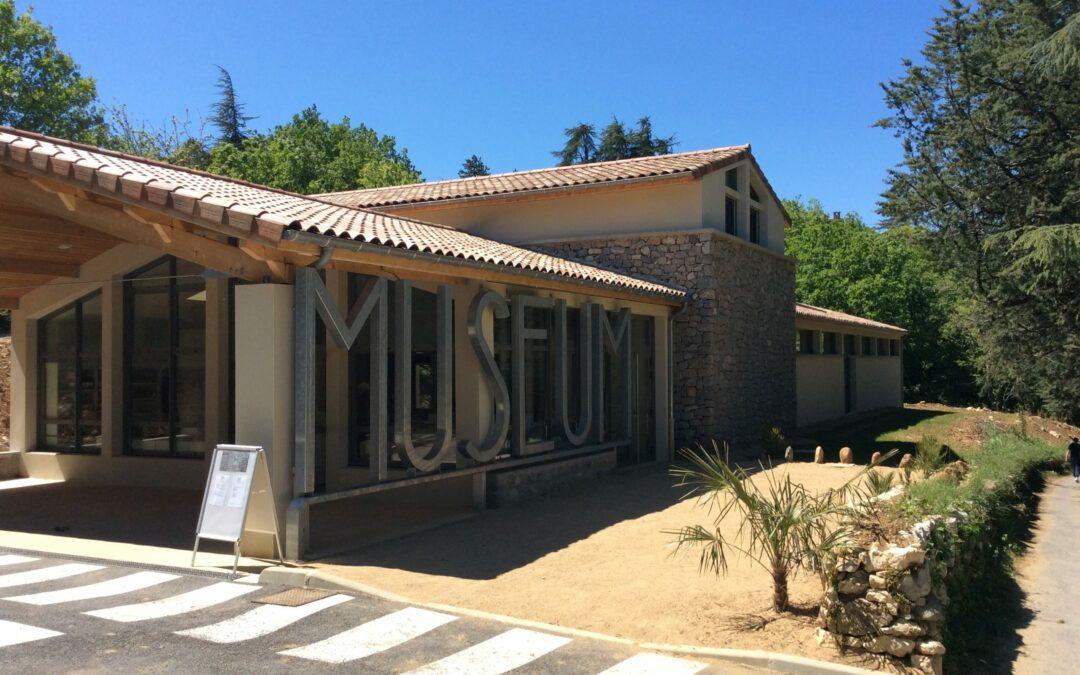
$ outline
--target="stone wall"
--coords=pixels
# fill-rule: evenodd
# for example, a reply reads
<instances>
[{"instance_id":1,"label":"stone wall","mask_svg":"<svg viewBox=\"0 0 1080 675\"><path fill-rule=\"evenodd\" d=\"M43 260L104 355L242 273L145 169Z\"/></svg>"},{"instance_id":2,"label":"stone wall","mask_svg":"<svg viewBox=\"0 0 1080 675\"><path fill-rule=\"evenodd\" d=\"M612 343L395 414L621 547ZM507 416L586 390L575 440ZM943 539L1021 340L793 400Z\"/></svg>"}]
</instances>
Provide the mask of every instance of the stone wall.
<instances>
[{"instance_id":1,"label":"stone wall","mask_svg":"<svg viewBox=\"0 0 1080 675\"><path fill-rule=\"evenodd\" d=\"M597 477L613 473L617 463L615 451L609 451L600 453L528 466L523 468L489 472L487 478L487 504L494 507L517 503L542 496L570 485L595 481Z\"/></svg>"},{"instance_id":2,"label":"stone wall","mask_svg":"<svg viewBox=\"0 0 1080 675\"><path fill-rule=\"evenodd\" d=\"M730 442L736 455L755 452L765 427L775 425L789 430L795 423L794 263L763 248L716 231L694 231L559 242L533 247L547 252L686 287L691 293L686 309L676 318L674 341L674 412L676 448L716 438Z\"/></svg>"},{"instance_id":3,"label":"stone wall","mask_svg":"<svg viewBox=\"0 0 1080 675\"><path fill-rule=\"evenodd\" d=\"M949 551L945 542L956 534L957 519L936 517L914 525L909 532L902 532L899 542L873 545L852 550L838 562L832 582L826 590L820 610L820 640L832 639L843 649L876 654L923 672L940 675L946 647L942 642L942 630L948 598L944 580L955 560L934 558L932 551Z\"/></svg>"}]
</instances>

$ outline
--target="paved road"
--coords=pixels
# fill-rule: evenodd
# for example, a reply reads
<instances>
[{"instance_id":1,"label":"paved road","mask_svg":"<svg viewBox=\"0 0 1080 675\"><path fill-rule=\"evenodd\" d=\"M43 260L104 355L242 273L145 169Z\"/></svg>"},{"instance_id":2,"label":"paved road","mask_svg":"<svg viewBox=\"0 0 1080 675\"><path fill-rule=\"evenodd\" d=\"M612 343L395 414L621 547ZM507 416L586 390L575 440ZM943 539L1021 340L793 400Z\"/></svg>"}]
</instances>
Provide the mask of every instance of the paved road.
<instances>
[{"instance_id":1,"label":"paved road","mask_svg":"<svg viewBox=\"0 0 1080 675\"><path fill-rule=\"evenodd\" d=\"M602 641L568 637L358 596L335 594L295 607L252 602L286 589L258 584L257 578L228 579L0 552L0 669L4 672L119 672L162 673L331 671L344 670L378 673L466 673L476 675L503 673L661 673L734 672L728 668L693 660L636 652L628 647Z\"/></svg>"},{"instance_id":2,"label":"paved road","mask_svg":"<svg viewBox=\"0 0 1080 675\"><path fill-rule=\"evenodd\" d=\"M1035 675L1070 674L1080 671L1076 651L1080 641L1080 615L1077 611L1077 602L1080 596L1080 486L1067 477L1055 477L1050 481L1041 501L1039 522L1032 549L1022 562L1020 585L1027 595L1027 607L1034 612L1034 619L1019 632L1023 643L1014 667L1014 673Z\"/></svg>"}]
</instances>

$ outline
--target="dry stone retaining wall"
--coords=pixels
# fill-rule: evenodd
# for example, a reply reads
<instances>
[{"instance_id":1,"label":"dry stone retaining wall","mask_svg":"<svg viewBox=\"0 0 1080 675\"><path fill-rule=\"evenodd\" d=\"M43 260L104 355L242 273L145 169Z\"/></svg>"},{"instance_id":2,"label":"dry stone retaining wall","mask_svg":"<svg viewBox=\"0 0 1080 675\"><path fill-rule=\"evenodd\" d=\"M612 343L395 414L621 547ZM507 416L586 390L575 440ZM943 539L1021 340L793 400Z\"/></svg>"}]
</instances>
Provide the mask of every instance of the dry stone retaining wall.
<instances>
[{"instance_id":1,"label":"dry stone retaining wall","mask_svg":"<svg viewBox=\"0 0 1080 675\"><path fill-rule=\"evenodd\" d=\"M903 532L898 543L877 544L852 550L837 563L832 582L826 589L820 612L820 641L832 639L842 648L877 654L923 672L940 674L946 648L942 641L942 627L949 600L944 581L955 559L935 559L933 552L952 550L947 541L956 537L958 522L956 518L933 517L913 526L910 532Z\"/></svg>"},{"instance_id":2,"label":"dry stone retaining wall","mask_svg":"<svg viewBox=\"0 0 1080 675\"><path fill-rule=\"evenodd\" d=\"M677 447L718 438L730 442L736 455L758 449L765 427L776 425L789 430L795 423L794 284L794 263L769 251L719 232L693 231L547 243L535 249L682 286L691 292L686 309L675 319L674 416Z\"/></svg>"}]
</instances>

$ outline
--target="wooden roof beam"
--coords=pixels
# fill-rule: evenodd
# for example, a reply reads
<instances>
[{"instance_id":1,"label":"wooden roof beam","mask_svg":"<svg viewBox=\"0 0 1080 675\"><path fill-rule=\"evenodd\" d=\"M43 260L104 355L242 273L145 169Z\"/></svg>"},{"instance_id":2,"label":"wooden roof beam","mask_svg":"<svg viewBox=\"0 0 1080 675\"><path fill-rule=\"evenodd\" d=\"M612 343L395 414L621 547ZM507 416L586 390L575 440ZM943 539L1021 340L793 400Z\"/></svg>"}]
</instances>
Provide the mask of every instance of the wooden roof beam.
<instances>
[{"instance_id":1,"label":"wooden roof beam","mask_svg":"<svg viewBox=\"0 0 1080 675\"><path fill-rule=\"evenodd\" d=\"M4 256L0 256L0 273L19 274L53 278L58 277L77 277L79 270L78 264L38 259L20 258Z\"/></svg>"},{"instance_id":2,"label":"wooden roof beam","mask_svg":"<svg viewBox=\"0 0 1080 675\"><path fill-rule=\"evenodd\" d=\"M7 310L17 310L19 307L19 298L15 297L0 297L0 309Z\"/></svg>"},{"instance_id":3,"label":"wooden roof beam","mask_svg":"<svg viewBox=\"0 0 1080 675\"><path fill-rule=\"evenodd\" d=\"M168 230L170 241L166 243L154 228L126 213L119 203L114 207L78 195L76 189L41 178L34 182L8 174L0 174L0 193L4 198L87 228L101 232L131 243L147 246L217 271L251 281L280 280L265 262L254 259L238 248L173 227ZM73 197L74 211L69 211L67 203L57 197L57 192L63 192ZM45 190L41 187L42 182L57 191Z\"/></svg>"}]
</instances>

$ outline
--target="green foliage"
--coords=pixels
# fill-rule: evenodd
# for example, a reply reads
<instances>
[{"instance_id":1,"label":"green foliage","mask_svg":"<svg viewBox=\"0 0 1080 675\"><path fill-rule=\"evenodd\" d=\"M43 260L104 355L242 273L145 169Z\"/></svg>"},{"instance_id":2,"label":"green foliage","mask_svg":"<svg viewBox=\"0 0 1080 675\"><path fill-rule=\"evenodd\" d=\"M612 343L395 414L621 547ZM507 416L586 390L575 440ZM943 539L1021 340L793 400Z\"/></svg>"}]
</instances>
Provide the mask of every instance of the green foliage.
<instances>
[{"instance_id":1,"label":"green foliage","mask_svg":"<svg viewBox=\"0 0 1080 675\"><path fill-rule=\"evenodd\" d=\"M303 194L330 192L418 182L421 178L404 149L399 150L393 137L380 135L363 124L353 127L348 117L337 123L330 123L322 117L315 106L311 106L267 134L253 134L238 147L228 144L217 144L212 151L208 171Z\"/></svg>"},{"instance_id":2,"label":"green foliage","mask_svg":"<svg viewBox=\"0 0 1080 675\"><path fill-rule=\"evenodd\" d=\"M115 106L108 111L108 133L102 142L102 146L118 151L197 169L205 169L209 163L210 156L209 151L210 137L201 131L193 133L188 119L172 118L168 124L158 127L132 119L125 106Z\"/></svg>"},{"instance_id":3,"label":"green foliage","mask_svg":"<svg viewBox=\"0 0 1080 675\"><path fill-rule=\"evenodd\" d=\"M832 219L818 201L785 200L784 204L792 219L792 225L785 235L786 253L796 259L796 296L799 301L851 313L904 327L909 331L904 348L904 377L905 395L908 400L934 400L953 403L970 402L975 395L973 375L967 355L971 348L969 337L954 324L954 316L965 311L957 297L952 279L942 272L927 248L924 233L899 227L885 232L868 227L855 213Z\"/></svg>"},{"instance_id":4,"label":"green foliage","mask_svg":"<svg viewBox=\"0 0 1080 675\"><path fill-rule=\"evenodd\" d=\"M893 488L895 475L892 473L872 470L867 473L867 486L873 496L884 494Z\"/></svg>"},{"instance_id":5,"label":"green foliage","mask_svg":"<svg viewBox=\"0 0 1080 675\"><path fill-rule=\"evenodd\" d=\"M948 452L946 447L941 443L937 437L930 435L926 435L921 438L916 445L916 453L912 459L911 468L922 473L926 478L943 467L948 462Z\"/></svg>"},{"instance_id":6,"label":"green foliage","mask_svg":"<svg viewBox=\"0 0 1080 675\"><path fill-rule=\"evenodd\" d=\"M930 550L933 570L948 564L947 588L951 601L948 606L944 642L950 647L946 657L946 671L965 672L975 663L987 662L987 646L1011 640L1022 617L1022 599L1014 590L1013 556L1022 552L1037 507L1037 494L1043 483L1043 472L1060 464L1060 448L991 430L980 449L966 453L964 458L972 468L967 480L959 484L944 477L913 483L899 508L915 521L931 515L961 515L957 535L944 545L938 541Z\"/></svg>"},{"instance_id":7,"label":"green foliage","mask_svg":"<svg viewBox=\"0 0 1080 675\"><path fill-rule=\"evenodd\" d=\"M763 452L769 457L776 458L782 457L787 445L787 441L781 428L777 426L769 426L763 431L761 440Z\"/></svg>"},{"instance_id":8,"label":"green foliage","mask_svg":"<svg viewBox=\"0 0 1080 675\"><path fill-rule=\"evenodd\" d=\"M78 66L68 54L58 49L52 30L33 19L30 9L18 15L14 0L0 0L0 124L81 141L93 142L103 133L103 115L96 99L96 86L93 79L82 75Z\"/></svg>"},{"instance_id":9,"label":"green foliage","mask_svg":"<svg viewBox=\"0 0 1080 675\"><path fill-rule=\"evenodd\" d=\"M913 226L928 233L942 262L955 271L972 303L963 312L977 345L976 363L983 393L997 405L1015 405L1074 420L1080 419L1080 180L1080 97L1080 27L1075 0L986 0L975 5L953 4L935 21L919 63L906 62L903 77L883 85L891 116L878 124L893 131L904 145L903 167L890 173L881 209L889 227Z\"/></svg>"},{"instance_id":10,"label":"green foliage","mask_svg":"<svg viewBox=\"0 0 1080 675\"><path fill-rule=\"evenodd\" d=\"M615 117L601 132L598 145L596 137L596 128L593 124L582 123L565 130L566 142L563 148L552 153L559 161L560 166L651 156L670 154L676 144L675 136L655 137L650 117L646 116L640 119L636 129L629 129Z\"/></svg>"},{"instance_id":11,"label":"green foliage","mask_svg":"<svg viewBox=\"0 0 1080 675\"><path fill-rule=\"evenodd\" d=\"M480 157L474 154L463 162L462 168L458 172L459 178L464 178L482 176L487 176L491 174L490 168L486 165Z\"/></svg>"},{"instance_id":12,"label":"green foliage","mask_svg":"<svg viewBox=\"0 0 1080 675\"><path fill-rule=\"evenodd\" d=\"M247 123L256 118L244 114L244 106L238 101L230 72L218 65L219 77L217 84L220 99L212 105L211 122L219 131L218 142L236 146L240 146L244 140L248 138Z\"/></svg>"},{"instance_id":13,"label":"green foliage","mask_svg":"<svg viewBox=\"0 0 1080 675\"><path fill-rule=\"evenodd\" d=\"M715 512L713 526L691 525L667 533L676 536L677 550L687 547L700 549L700 570L720 575L726 574L730 550L743 554L770 573L774 586L774 609L785 612L788 607L788 579L800 571L815 573L824 579L839 548L848 543L852 532L846 504L861 473L839 489L817 494L792 481L789 474L778 475L765 471L754 481L744 468L730 467L720 447L714 442L711 451L701 447L696 450L684 449L681 453L687 465L674 467L670 473L678 479L677 486L690 488L688 495L699 495ZM739 536L728 539L720 525L726 517L737 518Z\"/></svg>"}]
</instances>

